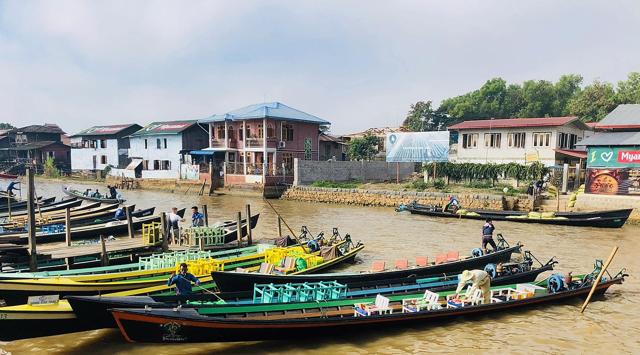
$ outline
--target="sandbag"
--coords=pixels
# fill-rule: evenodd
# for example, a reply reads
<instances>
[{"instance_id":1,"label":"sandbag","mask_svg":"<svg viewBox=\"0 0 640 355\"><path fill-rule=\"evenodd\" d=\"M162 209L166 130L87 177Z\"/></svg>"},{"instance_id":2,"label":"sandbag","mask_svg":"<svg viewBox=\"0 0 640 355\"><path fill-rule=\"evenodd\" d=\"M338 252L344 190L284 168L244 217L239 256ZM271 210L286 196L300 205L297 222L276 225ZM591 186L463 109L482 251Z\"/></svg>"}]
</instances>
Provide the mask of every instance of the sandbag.
<instances>
[{"instance_id":1,"label":"sandbag","mask_svg":"<svg viewBox=\"0 0 640 355\"><path fill-rule=\"evenodd\" d=\"M456 214L461 215L467 215L469 212L465 209L460 209L456 211Z\"/></svg>"},{"instance_id":2,"label":"sandbag","mask_svg":"<svg viewBox=\"0 0 640 355\"><path fill-rule=\"evenodd\" d=\"M548 212L542 212L540 215L541 218L554 218L555 216L555 212L551 211L546 211Z\"/></svg>"},{"instance_id":3,"label":"sandbag","mask_svg":"<svg viewBox=\"0 0 640 355\"><path fill-rule=\"evenodd\" d=\"M477 213L472 211L468 212L464 215L469 216L481 216Z\"/></svg>"}]
</instances>

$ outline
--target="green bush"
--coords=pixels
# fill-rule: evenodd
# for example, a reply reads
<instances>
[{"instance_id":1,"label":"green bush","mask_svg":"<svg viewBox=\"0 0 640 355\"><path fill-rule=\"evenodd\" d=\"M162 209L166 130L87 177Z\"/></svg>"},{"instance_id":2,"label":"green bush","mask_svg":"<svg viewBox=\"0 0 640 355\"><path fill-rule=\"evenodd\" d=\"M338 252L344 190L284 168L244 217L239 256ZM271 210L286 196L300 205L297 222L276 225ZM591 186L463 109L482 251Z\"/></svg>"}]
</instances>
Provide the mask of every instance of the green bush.
<instances>
[{"instance_id":1,"label":"green bush","mask_svg":"<svg viewBox=\"0 0 640 355\"><path fill-rule=\"evenodd\" d=\"M56 178L60 176L60 171L56 168L55 163L55 159L52 157L47 157L47 158L44 163L44 174L47 178L48 177Z\"/></svg>"},{"instance_id":2,"label":"green bush","mask_svg":"<svg viewBox=\"0 0 640 355\"><path fill-rule=\"evenodd\" d=\"M444 190L446 187L446 182L442 179L437 179L434 183L434 188L438 189L439 190Z\"/></svg>"}]
</instances>

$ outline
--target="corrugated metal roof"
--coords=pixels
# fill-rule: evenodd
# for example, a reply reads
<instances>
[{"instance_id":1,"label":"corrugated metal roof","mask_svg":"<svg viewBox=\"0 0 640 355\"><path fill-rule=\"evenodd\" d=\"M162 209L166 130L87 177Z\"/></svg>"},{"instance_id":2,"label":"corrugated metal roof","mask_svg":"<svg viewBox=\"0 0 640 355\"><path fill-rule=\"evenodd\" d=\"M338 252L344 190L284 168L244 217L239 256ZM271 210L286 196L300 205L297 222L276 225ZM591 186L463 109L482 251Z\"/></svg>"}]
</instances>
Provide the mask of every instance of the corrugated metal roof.
<instances>
[{"instance_id":1,"label":"corrugated metal roof","mask_svg":"<svg viewBox=\"0 0 640 355\"><path fill-rule=\"evenodd\" d=\"M640 104L622 104L617 106L614 110L604 117L596 126L596 128L616 128L616 126L623 126L619 128L625 128L640 127Z\"/></svg>"},{"instance_id":2,"label":"corrugated metal roof","mask_svg":"<svg viewBox=\"0 0 640 355\"><path fill-rule=\"evenodd\" d=\"M507 128L536 127L562 126L575 121L579 122L575 116L571 116L569 117L553 117L531 118L492 119L484 120L468 120L448 127L449 130L474 129Z\"/></svg>"},{"instance_id":3,"label":"corrugated metal roof","mask_svg":"<svg viewBox=\"0 0 640 355\"><path fill-rule=\"evenodd\" d=\"M121 132L126 129L136 126L141 127L136 124L122 124L119 125L94 126L90 128L81 131L71 136L71 137L84 136L98 136L115 135Z\"/></svg>"},{"instance_id":4,"label":"corrugated metal roof","mask_svg":"<svg viewBox=\"0 0 640 355\"><path fill-rule=\"evenodd\" d=\"M640 145L640 132L598 132L593 135L587 138L576 144L580 146L613 146L636 145Z\"/></svg>"},{"instance_id":5,"label":"corrugated metal roof","mask_svg":"<svg viewBox=\"0 0 640 355\"><path fill-rule=\"evenodd\" d=\"M54 124L46 124L44 125L31 125L23 127L12 129L13 132L36 133L46 133L65 134L65 132L58 126Z\"/></svg>"},{"instance_id":6,"label":"corrugated metal roof","mask_svg":"<svg viewBox=\"0 0 640 355\"><path fill-rule=\"evenodd\" d=\"M330 125L330 122L313 115L304 112L290 107L279 102L271 102L267 103L261 103L248 106L222 114L217 114L197 121L200 123L222 122L226 120L234 121L241 120L267 118L281 119L293 121L297 121L315 123L322 125Z\"/></svg>"},{"instance_id":7,"label":"corrugated metal roof","mask_svg":"<svg viewBox=\"0 0 640 355\"><path fill-rule=\"evenodd\" d=\"M187 120L183 121L177 121L155 122L149 124L138 131L130 135L132 136L144 136L155 135L176 134L180 133L196 124L198 122L195 120Z\"/></svg>"}]
</instances>

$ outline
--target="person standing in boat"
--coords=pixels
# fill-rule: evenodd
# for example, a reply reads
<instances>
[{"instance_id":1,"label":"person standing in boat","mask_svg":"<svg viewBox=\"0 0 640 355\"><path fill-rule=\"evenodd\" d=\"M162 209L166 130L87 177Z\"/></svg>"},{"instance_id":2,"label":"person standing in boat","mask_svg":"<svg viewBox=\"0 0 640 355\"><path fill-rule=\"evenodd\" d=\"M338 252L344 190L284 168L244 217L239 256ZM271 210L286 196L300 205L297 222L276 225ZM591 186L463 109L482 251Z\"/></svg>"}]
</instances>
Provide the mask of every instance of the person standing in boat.
<instances>
[{"instance_id":1,"label":"person standing in boat","mask_svg":"<svg viewBox=\"0 0 640 355\"><path fill-rule=\"evenodd\" d=\"M192 282L199 286L200 284L199 279L192 274L188 272L188 267L186 263L181 263L178 274L172 273L167 283L168 286L176 285L176 294L182 296L188 295L192 293Z\"/></svg>"},{"instance_id":2,"label":"person standing in boat","mask_svg":"<svg viewBox=\"0 0 640 355\"><path fill-rule=\"evenodd\" d=\"M117 197L117 191L115 186L112 186L108 185L107 187L109 191L110 197L112 199L116 199Z\"/></svg>"},{"instance_id":3,"label":"person standing in boat","mask_svg":"<svg viewBox=\"0 0 640 355\"><path fill-rule=\"evenodd\" d=\"M491 218L487 218L485 224L483 225L482 232L483 237L482 238L482 248L485 252L486 255L487 251L487 244L491 245L495 253L497 250L497 246L494 240L493 239L493 233L495 229L495 228L492 222Z\"/></svg>"},{"instance_id":4,"label":"person standing in boat","mask_svg":"<svg viewBox=\"0 0 640 355\"><path fill-rule=\"evenodd\" d=\"M16 195L12 192L15 190L21 191L20 190L20 188L18 188L15 186L21 183L19 182L13 181L9 183L7 188L7 192L9 196L13 196Z\"/></svg>"},{"instance_id":5,"label":"person standing in boat","mask_svg":"<svg viewBox=\"0 0 640 355\"><path fill-rule=\"evenodd\" d=\"M168 231L168 235L173 237L173 241L176 245L179 241L180 236L179 227L179 222L183 220L177 213L177 208L173 207L170 212L167 216Z\"/></svg>"},{"instance_id":6,"label":"person standing in boat","mask_svg":"<svg viewBox=\"0 0 640 355\"><path fill-rule=\"evenodd\" d=\"M192 227L201 227L205 225L204 220L204 215L198 211L198 207L193 205L192 210Z\"/></svg>"},{"instance_id":7,"label":"person standing in boat","mask_svg":"<svg viewBox=\"0 0 640 355\"><path fill-rule=\"evenodd\" d=\"M471 284L471 288L468 294L472 295L475 290L479 288L482 292L484 304L489 304L491 301L490 278L489 274L483 270L464 270L459 276L459 282L457 288L455 292L457 298L461 292L467 284Z\"/></svg>"}]
</instances>

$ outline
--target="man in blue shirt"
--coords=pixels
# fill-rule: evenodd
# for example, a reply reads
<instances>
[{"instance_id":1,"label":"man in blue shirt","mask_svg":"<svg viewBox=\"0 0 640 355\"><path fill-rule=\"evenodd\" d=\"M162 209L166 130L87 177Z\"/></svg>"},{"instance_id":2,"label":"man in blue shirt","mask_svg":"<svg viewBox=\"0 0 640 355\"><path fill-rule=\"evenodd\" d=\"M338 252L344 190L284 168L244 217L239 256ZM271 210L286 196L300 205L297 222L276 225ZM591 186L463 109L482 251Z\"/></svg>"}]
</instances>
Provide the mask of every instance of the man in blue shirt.
<instances>
[{"instance_id":1,"label":"man in blue shirt","mask_svg":"<svg viewBox=\"0 0 640 355\"><path fill-rule=\"evenodd\" d=\"M204 220L204 215L199 212L198 211L198 207L193 205L192 210L192 227L200 227L205 225Z\"/></svg>"},{"instance_id":2,"label":"man in blue shirt","mask_svg":"<svg viewBox=\"0 0 640 355\"><path fill-rule=\"evenodd\" d=\"M199 286L201 282L194 275L188 272L188 268L186 263L181 263L180 265L179 274L172 273L166 285L170 286L174 284L176 285L176 294L183 296L188 295L192 293L192 287L191 282L193 282Z\"/></svg>"},{"instance_id":3,"label":"man in blue shirt","mask_svg":"<svg viewBox=\"0 0 640 355\"><path fill-rule=\"evenodd\" d=\"M493 233L495 229L491 219L487 217L486 222L483 226L482 231L483 236L482 239L482 248L485 252L486 254L487 250L487 244L491 245L493 249L494 252L497 251L497 247L495 242L493 239Z\"/></svg>"},{"instance_id":4,"label":"man in blue shirt","mask_svg":"<svg viewBox=\"0 0 640 355\"><path fill-rule=\"evenodd\" d=\"M115 220L119 220L123 219L126 215L124 208L120 207L116 210L114 217Z\"/></svg>"}]
</instances>

